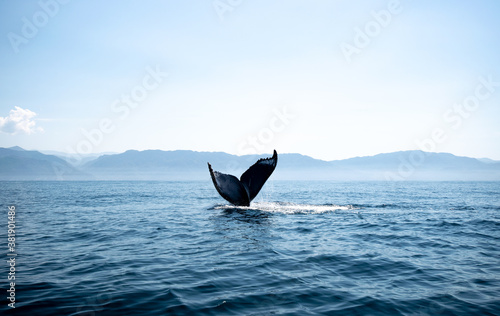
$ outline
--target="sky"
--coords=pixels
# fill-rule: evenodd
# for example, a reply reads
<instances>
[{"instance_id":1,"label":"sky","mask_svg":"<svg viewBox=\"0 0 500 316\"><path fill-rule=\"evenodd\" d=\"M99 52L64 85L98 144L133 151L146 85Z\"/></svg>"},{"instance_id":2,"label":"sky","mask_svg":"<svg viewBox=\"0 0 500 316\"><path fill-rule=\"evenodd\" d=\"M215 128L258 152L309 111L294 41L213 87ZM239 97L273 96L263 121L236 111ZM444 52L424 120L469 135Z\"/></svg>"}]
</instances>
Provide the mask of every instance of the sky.
<instances>
[{"instance_id":1,"label":"sky","mask_svg":"<svg viewBox=\"0 0 500 316\"><path fill-rule=\"evenodd\" d=\"M326 161L395 151L420 149L435 152L448 152L456 155L500 160L500 1L483 1L394 1L218 0L196 1L94 1L64 0L0 1L0 147L20 146L32 150L49 150L81 154L153 149L172 150L221 151L238 155L258 153L299 153Z\"/></svg>"}]
</instances>

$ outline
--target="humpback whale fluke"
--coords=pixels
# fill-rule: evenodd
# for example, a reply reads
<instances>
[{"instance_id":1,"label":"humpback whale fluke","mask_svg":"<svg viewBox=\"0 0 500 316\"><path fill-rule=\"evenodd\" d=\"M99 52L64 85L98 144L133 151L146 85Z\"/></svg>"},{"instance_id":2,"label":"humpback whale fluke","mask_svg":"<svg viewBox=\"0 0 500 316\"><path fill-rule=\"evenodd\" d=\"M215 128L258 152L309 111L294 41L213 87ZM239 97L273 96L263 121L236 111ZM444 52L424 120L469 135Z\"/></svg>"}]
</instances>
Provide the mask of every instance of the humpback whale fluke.
<instances>
[{"instance_id":1,"label":"humpback whale fluke","mask_svg":"<svg viewBox=\"0 0 500 316\"><path fill-rule=\"evenodd\" d=\"M218 193L227 201L237 206L249 206L251 201L255 198L267 180L276 168L278 157L275 149L272 157L260 159L242 174L239 180L235 176L221 173L217 171L214 171L208 162L208 166L213 183Z\"/></svg>"}]
</instances>

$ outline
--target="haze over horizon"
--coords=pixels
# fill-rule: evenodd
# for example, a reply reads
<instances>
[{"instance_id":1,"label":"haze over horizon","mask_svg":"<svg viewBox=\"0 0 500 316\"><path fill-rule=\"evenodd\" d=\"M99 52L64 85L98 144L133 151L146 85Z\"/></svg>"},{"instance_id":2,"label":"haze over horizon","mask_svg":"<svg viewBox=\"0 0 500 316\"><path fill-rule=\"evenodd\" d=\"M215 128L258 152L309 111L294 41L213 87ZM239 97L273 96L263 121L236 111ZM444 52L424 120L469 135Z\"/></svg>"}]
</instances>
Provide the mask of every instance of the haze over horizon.
<instances>
[{"instance_id":1,"label":"haze over horizon","mask_svg":"<svg viewBox=\"0 0 500 316\"><path fill-rule=\"evenodd\" d=\"M281 153L298 153L327 161L399 151L420 149L432 152L445 152L460 156L500 160L500 26L498 1L461 2L405 1L319 1L313 4L303 1L237 1L217 0L197 3L153 1L143 2L41 1L0 2L0 50L2 54L0 80L0 147L19 146L26 149L85 153L116 152L153 149L170 150L219 151L237 155L271 153L275 148Z\"/></svg>"}]
</instances>

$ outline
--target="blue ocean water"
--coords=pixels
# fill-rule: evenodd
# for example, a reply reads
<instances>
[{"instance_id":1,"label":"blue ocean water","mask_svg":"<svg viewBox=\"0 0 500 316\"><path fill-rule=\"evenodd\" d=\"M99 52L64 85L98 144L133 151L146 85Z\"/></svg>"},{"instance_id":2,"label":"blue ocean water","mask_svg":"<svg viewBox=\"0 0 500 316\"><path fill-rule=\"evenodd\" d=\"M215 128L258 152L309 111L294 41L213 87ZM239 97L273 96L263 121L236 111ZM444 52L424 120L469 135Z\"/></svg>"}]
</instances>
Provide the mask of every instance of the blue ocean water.
<instances>
[{"instance_id":1,"label":"blue ocean water","mask_svg":"<svg viewBox=\"0 0 500 316\"><path fill-rule=\"evenodd\" d=\"M16 310L7 307L8 263L1 264L0 275L4 295L0 309L1 314L33 315L382 315L500 315L500 182L305 182L269 181L250 207L232 207L221 198L209 180L201 182L0 182L2 216L0 238L6 243L2 254L7 261L7 207L16 205Z\"/></svg>"}]
</instances>

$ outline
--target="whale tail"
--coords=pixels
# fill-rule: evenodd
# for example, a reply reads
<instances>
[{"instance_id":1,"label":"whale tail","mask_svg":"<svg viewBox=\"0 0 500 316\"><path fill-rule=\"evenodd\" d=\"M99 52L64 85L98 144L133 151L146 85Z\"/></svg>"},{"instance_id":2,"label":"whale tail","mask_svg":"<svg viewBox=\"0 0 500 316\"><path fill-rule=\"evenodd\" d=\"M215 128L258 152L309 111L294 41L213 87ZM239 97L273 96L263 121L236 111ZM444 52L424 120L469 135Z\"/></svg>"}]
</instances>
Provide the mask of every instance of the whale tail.
<instances>
[{"instance_id":1,"label":"whale tail","mask_svg":"<svg viewBox=\"0 0 500 316\"><path fill-rule=\"evenodd\" d=\"M239 206L249 206L251 201L255 198L268 179L276 168L278 157L275 149L272 157L260 159L243 173L239 179L232 175L224 174L217 171L214 171L209 162L208 165L209 171L214 185L217 191L224 199L233 204Z\"/></svg>"}]
</instances>

